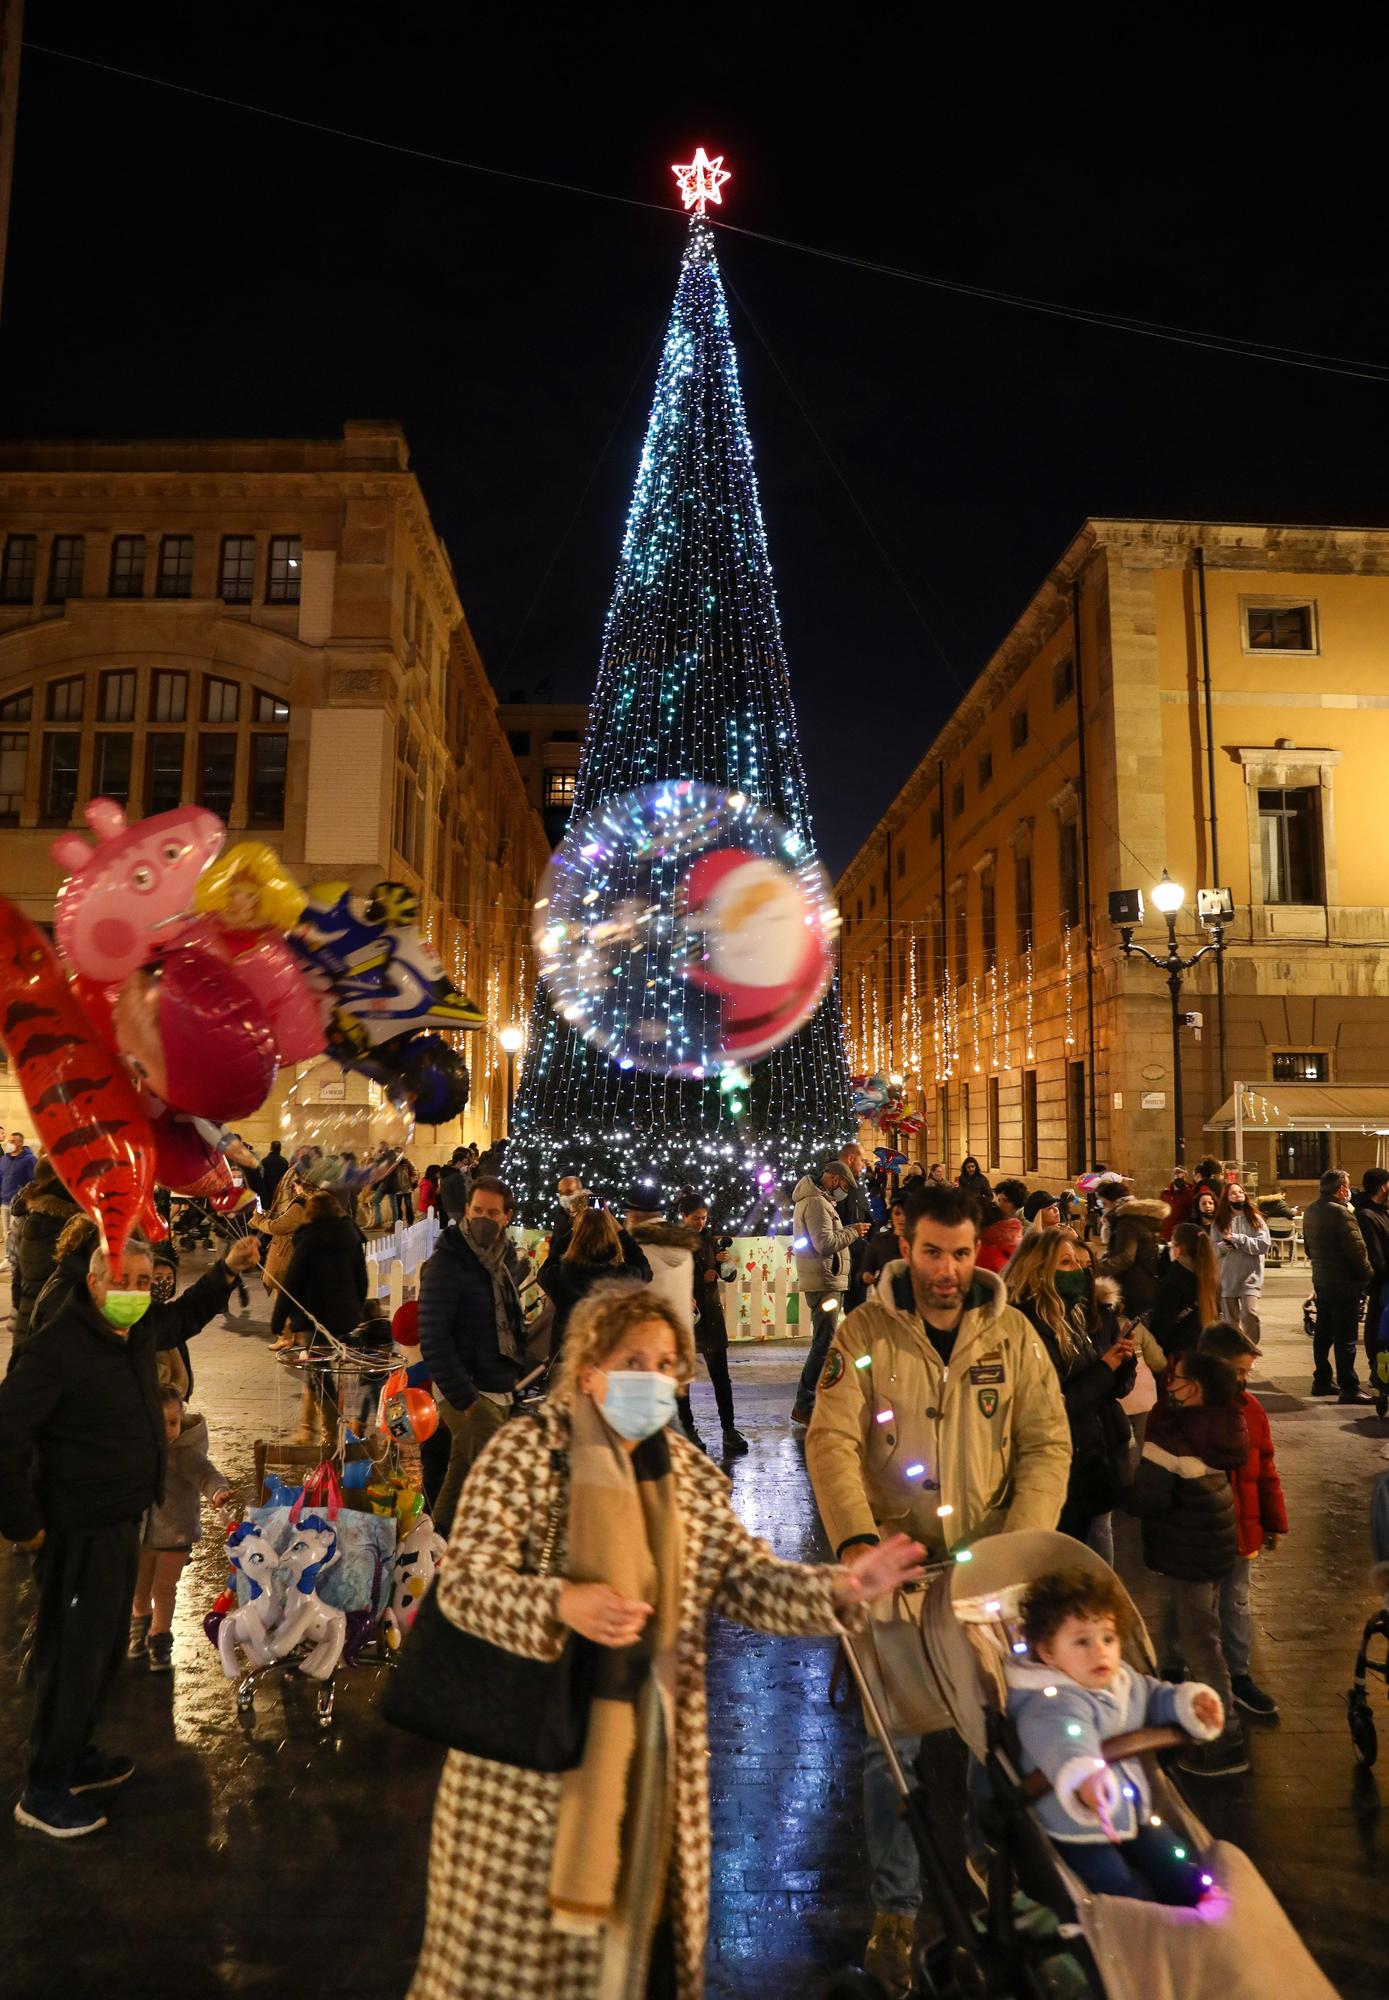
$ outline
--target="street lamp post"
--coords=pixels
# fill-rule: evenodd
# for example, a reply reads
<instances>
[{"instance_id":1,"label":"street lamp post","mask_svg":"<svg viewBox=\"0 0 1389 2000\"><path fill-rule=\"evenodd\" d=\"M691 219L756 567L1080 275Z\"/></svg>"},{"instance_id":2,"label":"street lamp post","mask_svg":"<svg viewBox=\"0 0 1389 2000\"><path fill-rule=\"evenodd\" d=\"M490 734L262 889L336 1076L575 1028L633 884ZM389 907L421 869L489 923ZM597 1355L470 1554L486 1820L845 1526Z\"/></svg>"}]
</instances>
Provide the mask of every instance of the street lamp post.
<instances>
[{"instance_id":1,"label":"street lamp post","mask_svg":"<svg viewBox=\"0 0 1389 2000\"><path fill-rule=\"evenodd\" d=\"M507 1086L506 1135L509 1139L514 1103L515 1067L516 1056L524 1042L524 1032L518 1025L510 1025L499 1031L498 1040L507 1057Z\"/></svg>"},{"instance_id":2,"label":"street lamp post","mask_svg":"<svg viewBox=\"0 0 1389 2000\"><path fill-rule=\"evenodd\" d=\"M1172 1045L1175 1165L1185 1164L1181 1036L1182 1019L1180 1000L1183 976L1209 954L1223 955L1225 926L1234 914L1229 890L1201 891L1198 895L1198 915L1203 925L1211 932L1211 941L1184 959L1178 949L1176 922L1184 902L1184 890L1164 869L1161 880L1152 891L1152 902L1167 922L1167 952L1163 956L1133 942L1133 929L1144 920L1143 894L1136 890L1118 891L1110 897L1110 914L1119 929L1124 956L1139 955L1166 975L1170 1001Z\"/></svg>"}]
</instances>

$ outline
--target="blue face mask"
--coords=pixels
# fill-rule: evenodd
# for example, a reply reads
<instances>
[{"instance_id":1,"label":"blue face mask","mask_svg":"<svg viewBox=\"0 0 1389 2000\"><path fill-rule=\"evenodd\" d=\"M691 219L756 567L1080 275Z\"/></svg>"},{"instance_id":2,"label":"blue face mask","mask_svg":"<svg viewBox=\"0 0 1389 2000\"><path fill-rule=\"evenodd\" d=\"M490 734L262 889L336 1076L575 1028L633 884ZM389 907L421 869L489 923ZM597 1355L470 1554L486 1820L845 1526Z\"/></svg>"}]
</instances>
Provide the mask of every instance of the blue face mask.
<instances>
[{"instance_id":1,"label":"blue face mask","mask_svg":"<svg viewBox=\"0 0 1389 2000\"><path fill-rule=\"evenodd\" d=\"M640 1442L668 1426L676 1414L676 1384L673 1379L653 1372L624 1370L605 1374L605 1392L601 1407L603 1417L612 1429L629 1441Z\"/></svg>"}]
</instances>

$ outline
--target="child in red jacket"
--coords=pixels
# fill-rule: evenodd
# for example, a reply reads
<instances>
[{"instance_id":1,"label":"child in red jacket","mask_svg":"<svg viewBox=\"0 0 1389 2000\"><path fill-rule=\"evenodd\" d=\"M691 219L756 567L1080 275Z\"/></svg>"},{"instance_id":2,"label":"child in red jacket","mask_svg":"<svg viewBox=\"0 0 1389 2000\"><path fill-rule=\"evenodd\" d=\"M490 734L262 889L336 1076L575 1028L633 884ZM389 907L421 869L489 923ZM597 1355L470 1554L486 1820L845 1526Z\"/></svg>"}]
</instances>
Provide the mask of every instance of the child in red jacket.
<instances>
[{"instance_id":1,"label":"child in red jacket","mask_svg":"<svg viewBox=\"0 0 1389 2000\"><path fill-rule=\"evenodd\" d=\"M1256 1684L1249 1673L1252 1627L1249 1596L1251 1562L1265 1549L1272 1551L1288 1529L1284 1498L1275 1461L1271 1427L1262 1407L1244 1386L1241 1407L1252 1444L1244 1465L1230 1475L1235 1504L1239 1549L1239 1559L1220 1587L1221 1639L1237 1704L1252 1715L1271 1719L1279 1714L1276 1699ZM1238 1328L1222 1323L1205 1328L1200 1337L1200 1349L1217 1355L1234 1369L1242 1385L1247 1384L1259 1348Z\"/></svg>"}]
</instances>

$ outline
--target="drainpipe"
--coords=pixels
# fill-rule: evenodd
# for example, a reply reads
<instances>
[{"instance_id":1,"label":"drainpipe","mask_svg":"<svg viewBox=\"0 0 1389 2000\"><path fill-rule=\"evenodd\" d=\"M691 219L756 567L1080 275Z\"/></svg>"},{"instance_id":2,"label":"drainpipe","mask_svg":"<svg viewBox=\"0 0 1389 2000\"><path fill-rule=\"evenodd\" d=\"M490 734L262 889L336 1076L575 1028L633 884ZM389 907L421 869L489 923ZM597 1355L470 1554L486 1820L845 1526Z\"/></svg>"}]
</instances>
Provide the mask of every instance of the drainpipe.
<instances>
[{"instance_id":1,"label":"drainpipe","mask_svg":"<svg viewBox=\"0 0 1389 2000\"><path fill-rule=\"evenodd\" d=\"M947 943L950 929L947 901L947 837L946 832L944 763L943 758L938 768L938 807L940 819L940 899L941 929L938 943L937 962L943 973L942 988L942 1006L943 1014L951 968L948 962ZM949 1140L949 1085L948 1080L943 1089L938 1089L938 1106L941 1110L940 1129L938 1133L939 1157L942 1163L948 1163L950 1157Z\"/></svg>"},{"instance_id":2,"label":"drainpipe","mask_svg":"<svg viewBox=\"0 0 1389 2000\"><path fill-rule=\"evenodd\" d=\"M1204 550L1199 544L1194 552L1199 608L1207 761L1210 852L1213 887L1221 887L1212 702L1212 682L1209 645ZM1216 952L1217 1041L1220 1102L1225 1102L1227 1069L1224 952ZM1240 1161L1236 1170L1242 1172L1244 1164Z\"/></svg>"},{"instance_id":3,"label":"drainpipe","mask_svg":"<svg viewBox=\"0 0 1389 2000\"><path fill-rule=\"evenodd\" d=\"M1094 985L1094 943L1091 887L1086 730L1083 690L1083 665L1080 618L1080 585L1078 577L1072 581L1072 605L1075 699L1078 753L1078 795L1086 965L1086 1003L1088 1058L1088 1083L1089 1165L1093 1168L1098 1152L1097 1123L1096 1035Z\"/></svg>"}]
</instances>

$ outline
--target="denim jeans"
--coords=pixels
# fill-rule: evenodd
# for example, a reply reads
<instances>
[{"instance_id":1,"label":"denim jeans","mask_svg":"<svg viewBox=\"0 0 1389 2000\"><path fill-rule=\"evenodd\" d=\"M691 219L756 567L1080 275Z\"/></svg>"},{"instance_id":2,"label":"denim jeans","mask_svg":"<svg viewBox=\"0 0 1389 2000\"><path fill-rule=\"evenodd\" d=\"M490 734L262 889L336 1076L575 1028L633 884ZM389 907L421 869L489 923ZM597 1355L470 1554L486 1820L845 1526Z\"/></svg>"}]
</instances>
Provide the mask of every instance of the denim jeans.
<instances>
[{"instance_id":1,"label":"denim jeans","mask_svg":"<svg viewBox=\"0 0 1389 2000\"><path fill-rule=\"evenodd\" d=\"M1114 1536L1112 1511L1092 1517L1087 1538L1088 1546L1101 1557L1110 1567L1114 1568Z\"/></svg>"},{"instance_id":2,"label":"denim jeans","mask_svg":"<svg viewBox=\"0 0 1389 2000\"><path fill-rule=\"evenodd\" d=\"M842 1316L843 1294L836 1290L801 1292L801 1297L810 1304L812 1319L812 1340L796 1394L796 1403L813 1408L816 1390L834 1332Z\"/></svg>"},{"instance_id":3,"label":"denim jeans","mask_svg":"<svg viewBox=\"0 0 1389 2000\"><path fill-rule=\"evenodd\" d=\"M1232 1677L1246 1676L1249 1672L1252 1637L1252 1617L1249 1598L1251 1562L1249 1558L1239 1556L1233 1569L1220 1583L1219 1606L1221 1642L1226 1662Z\"/></svg>"},{"instance_id":4,"label":"denim jeans","mask_svg":"<svg viewBox=\"0 0 1389 2000\"><path fill-rule=\"evenodd\" d=\"M1206 1683L1220 1697L1225 1713L1227 1731L1234 1725L1235 1719L1230 1674L1221 1643L1220 1597L1223 1579L1213 1581L1176 1579L1158 1575L1157 1579L1162 1591L1162 1606L1158 1627L1163 1637L1162 1654L1166 1661L1182 1660L1194 1679Z\"/></svg>"},{"instance_id":5,"label":"denim jeans","mask_svg":"<svg viewBox=\"0 0 1389 2000\"><path fill-rule=\"evenodd\" d=\"M382 1190L376 1193L373 1202L373 1226L378 1227L393 1228L395 1220L394 1199L392 1192ZM382 1210L384 1204L387 1219L382 1223Z\"/></svg>"},{"instance_id":6,"label":"denim jeans","mask_svg":"<svg viewBox=\"0 0 1389 2000\"><path fill-rule=\"evenodd\" d=\"M919 1855L909 1827L900 1812L899 1796L878 1740L869 1732L864 1750L863 1783L865 1838L872 1870L871 1897L875 1911L914 1915L920 1906L922 1894ZM985 1767L970 1756L966 1772L965 1845L972 1854L986 1846L979 1821L980 1808L990 1795ZM893 1745L898 1761L911 1778L922 1744L918 1737L894 1737Z\"/></svg>"}]
</instances>

